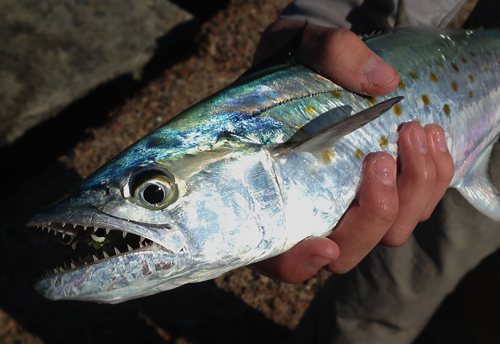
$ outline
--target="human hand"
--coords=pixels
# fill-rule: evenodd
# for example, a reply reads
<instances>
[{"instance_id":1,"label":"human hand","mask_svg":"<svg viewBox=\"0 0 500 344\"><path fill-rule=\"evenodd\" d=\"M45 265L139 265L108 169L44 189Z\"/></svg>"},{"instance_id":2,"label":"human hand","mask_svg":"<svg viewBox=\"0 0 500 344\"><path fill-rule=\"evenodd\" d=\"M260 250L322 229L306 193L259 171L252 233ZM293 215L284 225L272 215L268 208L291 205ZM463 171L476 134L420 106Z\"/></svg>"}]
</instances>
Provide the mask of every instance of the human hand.
<instances>
[{"instance_id":1,"label":"human hand","mask_svg":"<svg viewBox=\"0 0 500 344\"><path fill-rule=\"evenodd\" d=\"M435 124L423 128L417 123L409 123L400 127L398 160L399 168L392 156L383 152L372 153L365 158L363 178L358 195L328 238L307 238L284 254L252 265L251 268L263 274L286 282L297 283L309 278L322 268L335 273L344 273L355 267L377 244L395 247L403 245L411 234L418 222L428 219L449 185L454 173L453 161L447 149L443 129ZM337 83L355 92L376 96L392 92L397 86L399 78L396 71L377 56L354 34L342 29L331 29L309 24L306 29L297 58L299 62L306 64ZM288 41L304 22L292 20L279 20L271 25L265 32L255 55L255 61L262 60L272 50L274 41Z\"/></svg>"}]
</instances>

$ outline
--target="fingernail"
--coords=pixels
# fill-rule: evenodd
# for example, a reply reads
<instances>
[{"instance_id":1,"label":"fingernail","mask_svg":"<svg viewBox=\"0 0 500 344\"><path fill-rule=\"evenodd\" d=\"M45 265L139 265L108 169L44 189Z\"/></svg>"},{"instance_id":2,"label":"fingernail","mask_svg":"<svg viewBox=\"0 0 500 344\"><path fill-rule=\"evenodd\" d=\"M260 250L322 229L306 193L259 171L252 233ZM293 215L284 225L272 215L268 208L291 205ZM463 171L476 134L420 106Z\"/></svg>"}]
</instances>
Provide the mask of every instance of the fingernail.
<instances>
[{"instance_id":1,"label":"fingernail","mask_svg":"<svg viewBox=\"0 0 500 344\"><path fill-rule=\"evenodd\" d=\"M365 66L363 70L365 77L368 82L373 85L385 85L393 81L397 74L394 68L388 64L379 57L375 55L370 58Z\"/></svg>"},{"instance_id":2,"label":"fingernail","mask_svg":"<svg viewBox=\"0 0 500 344\"><path fill-rule=\"evenodd\" d=\"M418 149L420 151L425 154L429 151L427 149L426 136L424 130L420 128L415 128L410 130L410 139L414 147Z\"/></svg>"},{"instance_id":3,"label":"fingernail","mask_svg":"<svg viewBox=\"0 0 500 344\"><path fill-rule=\"evenodd\" d=\"M439 130L433 135L434 145L443 153L448 151L448 149L445 136L443 131Z\"/></svg>"},{"instance_id":4,"label":"fingernail","mask_svg":"<svg viewBox=\"0 0 500 344\"><path fill-rule=\"evenodd\" d=\"M376 175L381 182L385 185L389 187L393 187L395 183L395 176L394 163L385 157L382 157L375 161L374 166L374 170Z\"/></svg>"},{"instance_id":5,"label":"fingernail","mask_svg":"<svg viewBox=\"0 0 500 344\"><path fill-rule=\"evenodd\" d=\"M312 271L317 271L319 270L331 262L332 262L332 259L317 255L315 255L307 258L305 262L305 266Z\"/></svg>"}]
</instances>

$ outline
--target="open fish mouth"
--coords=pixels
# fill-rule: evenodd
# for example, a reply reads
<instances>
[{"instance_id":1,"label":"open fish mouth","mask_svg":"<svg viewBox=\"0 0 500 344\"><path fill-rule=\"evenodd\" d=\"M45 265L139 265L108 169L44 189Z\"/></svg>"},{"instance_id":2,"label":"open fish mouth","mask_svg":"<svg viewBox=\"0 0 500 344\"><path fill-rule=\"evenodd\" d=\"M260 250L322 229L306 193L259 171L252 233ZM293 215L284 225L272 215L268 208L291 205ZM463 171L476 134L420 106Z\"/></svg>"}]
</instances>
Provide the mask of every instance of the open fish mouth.
<instances>
[{"instance_id":1,"label":"open fish mouth","mask_svg":"<svg viewBox=\"0 0 500 344\"><path fill-rule=\"evenodd\" d=\"M121 230L97 226L95 225L90 226L83 224L63 222L42 222L40 223L30 223L30 226L35 226L55 237L62 245L66 247L59 256L61 261L59 265L48 270L42 277L43 278L66 272L90 265L95 264L134 252L152 250L167 250L153 241L142 236Z\"/></svg>"}]
</instances>

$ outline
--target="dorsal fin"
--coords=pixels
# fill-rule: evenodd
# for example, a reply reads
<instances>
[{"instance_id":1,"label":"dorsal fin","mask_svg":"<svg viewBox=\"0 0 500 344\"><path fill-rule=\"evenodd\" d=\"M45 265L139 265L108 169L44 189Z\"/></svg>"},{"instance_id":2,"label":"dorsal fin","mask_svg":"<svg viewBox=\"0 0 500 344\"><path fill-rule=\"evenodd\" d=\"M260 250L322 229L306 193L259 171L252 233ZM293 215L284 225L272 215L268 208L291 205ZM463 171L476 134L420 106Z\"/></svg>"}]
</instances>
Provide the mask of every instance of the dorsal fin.
<instances>
[{"instance_id":1,"label":"dorsal fin","mask_svg":"<svg viewBox=\"0 0 500 344\"><path fill-rule=\"evenodd\" d=\"M297 31L291 39L272 56L260 62L253 66L240 76L240 79L248 77L248 76L265 69L275 66L284 64L292 61L295 53L299 48L304 31L308 24L307 20L304 25Z\"/></svg>"},{"instance_id":2,"label":"dorsal fin","mask_svg":"<svg viewBox=\"0 0 500 344\"><path fill-rule=\"evenodd\" d=\"M398 28L409 27L410 25L409 19L407 15L405 4L405 0L398 0L398 5L396 15L395 25L394 28Z\"/></svg>"}]
</instances>

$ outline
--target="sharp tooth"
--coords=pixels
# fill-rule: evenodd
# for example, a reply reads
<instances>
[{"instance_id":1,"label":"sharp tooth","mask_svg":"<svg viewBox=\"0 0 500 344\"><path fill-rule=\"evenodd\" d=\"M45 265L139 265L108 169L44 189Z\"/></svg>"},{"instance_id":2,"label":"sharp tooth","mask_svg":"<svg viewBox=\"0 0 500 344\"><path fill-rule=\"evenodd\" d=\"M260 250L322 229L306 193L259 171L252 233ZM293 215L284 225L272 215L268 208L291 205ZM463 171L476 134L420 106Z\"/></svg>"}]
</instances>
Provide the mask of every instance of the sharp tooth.
<instances>
[{"instance_id":1,"label":"sharp tooth","mask_svg":"<svg viewBox=\"0 0 500 344\"><path fill-rule=\"evenodd\" d=\"M124 231L122 232L123 238L125 238L128 233Z\"/></svg>"},{"instance_id":2,"label":"sharp tooth","mask_svg":"<svg viewBox=\"0 0 500 344\"><path fill-rule=\"evenodd\" d=\"M51 222L48 222L48 226L52 225L51 224Z\"/></svg>"},{"instance_id":3,"label":"sharp tooth","mask_svg":"<svg viewBox=\"0 0 500 344\"><path fill-rule=\"evenodd\" d=\"M92 255L94 262L100 260L94 255Z\"/></svg>"},{"instance_id":4,"label":"sharp tooth","mask_svg":"<svg viewBox=\"0 0 500 344\"><path fill-rule=\"evenodd\" d=\"M84 231L88 228L87 227L85 224L83 227Z\"/></svg>"},{"instance_id":5,"label":"sharp tooth","mask_svg":"<svg viewBox=\"0 0 500 344\"><path fill-rule=\"evenodd\" d=\"M59 272L55 267L54 269L54 273L58 273Z\"/></svg>"},{"instance_id":6,"label":"sharp tooth","mask_svg":"<svg viewBox=\"0 0 500 344\"><path fill-rule=\"evenodd\" d=\"M62 227L65 227L66 223L64 221L62 224Z\"/></svg>"},{"instance_id":7,"label":"sharp tooth","mask_svg":"<svg viewBox=\"0 0 500 344\"><path fill-rule=\"evenodd\" d=\"M143 242L145 239L145 238L141 236L140 239L139 243L140 245L141 248L143 246Z\"/></svg>"},{"instance_id":8,"label":"sharp tooth","mask_svg":"<svg viewBox=\"0 0 500 344\"><path fill-rule=\"evenodd\" d=\"M73 224L73 228L76 228L77 226L77 224Z\"/></svg>"},{"instance_id":9,"label":"sharp tooth","mask_svg":"<svg viewBox=\"0 0 500 344\"><path fill-rule=\"evenodd\" d=\"M121 253L115 246L114 250L116 255L122 254Z\"/></svg>"},{"instance_id":10,"label":"sharp tooth","mask_svg":"<svg viewBox=\"0 0 500 344\"><path fill-rule=\"evenodd\" d=\"M64 272L64 270L61 266L59 269L60 272Z\"/></svg>"},{"instance_id":11,"label":"sharp tooth","mask_svg":"<svg viewBox=\"0 0 500 344\"><path fill-rule=\"evenodd\" d=\"M104 251L103 250L103 254L105 258L109 258L109 255Z\"/></svg>"},{"instance_id":12,"label":"sharp tooth","mask_svg":"<svg viewBox=\"0 0 500 344\"><path fill-rule=\"evenodd\" d=\"M106 234L107 236L110 232L110 229L106 228L105 231L106 229Z\"/></svg>"},{"instance_id":13,"label":"sharp tooth","mask_svg":"<svg viewBox=\"0 0 500 344\"><path fill-rule=\"evenodd\" d=\"M127 245L128 251L133 251L133 249L128 243Z\"/></svg>"},{"instance_id":14,"label":"sharp tooth","mask_svg":"<svg viewBox=\"0 0 500 344\"><path fill-rule=\"evenodd\" d=\"M57 235L57 231L55 230L53 230L54 234L55 237Z\"/></svg>"},{"instance_id":15,"label":"sharp tooth","mask_svg":"<svg viewBox=\"0 0 500 344\"><path fill-rule=\"evenodd\" d=\"M68 269L68 265L64 262L63 263L64 270Z\"/></svg>"},{"instance_id":16,"label":"sharp tooth","mask_svg":"<svg viewBox=\"0 0 500 344\"><path fill-rule=\"evenodd\" d=\"M71 264L76 265L76 264L72 258L71 260Z\"/></svg>"},{"instance_id":17,"label":"sharp tooth","mask_svg":"<svg viewBox=\"0 0 500 344\"><path fill-rule=\"evenodd\" d=\"M79 259L79 263L83 262L82 261L82 258L81 257L77 258Z\"/></svg>"},{"instance_id":18,"label":"sharp tooth","mask_svg":"<svg viewBox=\"0 0 500 344\"><path fill-rule=\"evenodd\" d=\"M63 240L64 239L66 235L63 231L62 236Z\"/></svg>"},{"instance_id":19,"label":"sharp tooth","mask_svg":"<svg viewBox=\"0 0 500 344\"><path fill-rule=\"evenodd\" d=\"M73 262L69 265L71 265L71 268L75 268L76 266Z\"/></svg>"}]
</instances>

